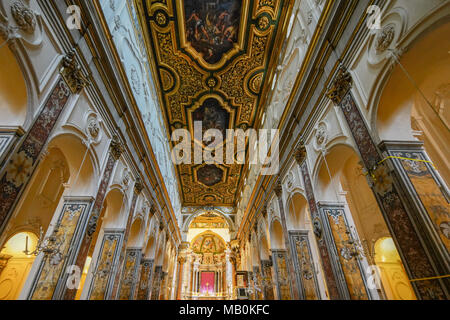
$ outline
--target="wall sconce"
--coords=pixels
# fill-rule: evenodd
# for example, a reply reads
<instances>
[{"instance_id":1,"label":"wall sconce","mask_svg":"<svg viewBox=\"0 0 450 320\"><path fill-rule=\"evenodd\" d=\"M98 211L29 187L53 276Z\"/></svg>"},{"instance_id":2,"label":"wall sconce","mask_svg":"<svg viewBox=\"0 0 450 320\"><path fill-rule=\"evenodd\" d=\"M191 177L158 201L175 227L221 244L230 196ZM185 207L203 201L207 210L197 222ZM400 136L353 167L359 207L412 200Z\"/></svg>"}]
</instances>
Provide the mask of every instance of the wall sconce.
<instances>
[{"instance_id":1,"label":"wall sconce","mask_svg":"<svg viewBox=\"0 0 450 320\"><path fill-rule=\"evenodd\" d=\"M366 256L362 245L358 238L353 236L354 227L349 227L351 228L347 228L346 233L348 240L341 240L343 247L341 250L341 254L346 260L350 260L354 258L359 259L361 259Z\"/></svg>"},{"instance_id":2,"label":"wall sconce","mask_svg":"<svg viewBox=\"0 0 450 320\"><path fill-rule=\"evenodd\" d=\"M42 225L40 228L40 233L38 241L35 250L31 252L28 249L28 235L26 238L25 249L23 252L27 255L32 255L37 256L41 253L44 253L44 257L49 259L51 265L57 265L65 258L61 251L61 246L65 243L66 237L65 235L59 235L59 226L56 226L52 233L49 237L45 238L44 239Z\"/></svg>"}]
</instances>

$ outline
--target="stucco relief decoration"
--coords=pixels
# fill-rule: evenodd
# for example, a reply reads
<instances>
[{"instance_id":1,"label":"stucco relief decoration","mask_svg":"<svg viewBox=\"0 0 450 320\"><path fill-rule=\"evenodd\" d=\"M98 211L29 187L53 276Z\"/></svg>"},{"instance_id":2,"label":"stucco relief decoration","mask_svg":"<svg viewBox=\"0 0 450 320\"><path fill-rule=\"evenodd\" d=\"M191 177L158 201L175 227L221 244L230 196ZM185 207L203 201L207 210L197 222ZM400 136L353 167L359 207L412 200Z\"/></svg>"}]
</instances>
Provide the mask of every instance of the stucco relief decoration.
<instances>
[{"instance_id":1,"label":"stucco relief decoration","mask_svg":"<svg viewBox=\"0 0 450 320\"><path fill-rule=\"evenodd\" d=\"M395 36L395 26L392 24L388 24L390 25L385 26L382 30L377 36L376 38L375 45L376 50L378 53L382 53L386 51L389 47L393 41Z\"/></svg>"},{"instance_id":2,"label":"stucco relief decoration","mask_svg":"<svg viewBox=\"0 0 450 320\"><path fill-rule=\"evenodd\" d=\"M287 174L286 181L286 185L288 190L292 190L294 186L294 175L292 171L291 171Z\"/></svg>"},{"instance_id":3,"label":"stucco relief decoration","mask_svg":"<svg viewBox=\"0 0 450 320\"><path fill-rule=\"evenodd\" d=\"M341 66L338 71L338 73L330 89L327 93L328 98L333 101L337 105L339 105L347 92L352 88L353 80L350 74L344 66Z\"/></svg>"},{"instance_id":4,"label":"stucco relief decoration","mask_svg":"<svg viewBox=\"0 0 450 320\"><path fill-rule=\"evenodd\" d=\"M98 119L96 115L93 114L88 117L87 122L86 128L87 132L92 139L95 140L99 137L100 131L100 124Z\"/></svg>"},{"instance_id":5,"label":"stucco relief decoration","mask_svg":"<svg viewBox=\"0 0 450 320\"><path fill-rule=\"evenodd\" d=\"M122 173L121 182L121 183L124 188L128 188L130 181L130 172L125 168Z\"/></svg>"},{"instance_id":6,"label":"stucco relief decoration","mask_svg":"<svg viewBox=\"0 0 450 320\"><path fill-rule=\"evenodd\" d=\"M132 85L133 89L137 95L140 95L141 91L141 83L139 75L137 70L135 66L132 66L131 69L131 77Z\"/></svg>"},{"instance_id":7,"label":"stucco relief decoration","mask_svg":"<svg viewBox=\"0 0 450 320\"><path fill-rule=\"evenodd\" d=\"M78 93L85 87L89 84L88 80L82 73L81 68L76 59L76 51L73 49L64 56L62 60L62 67L60 73L72 92L73 93Z\"/></svg>"},{"instance_id":8,"label":"stucco relief decoration","mask_svg":"<svg viewBox=\"0 0 450 320\"><path fill-rule=\"evenodd\" d=\"M326 124L322 122L318 125L315 136L316 140L316 143L318 147L324 146L327 143L328 139L328 132Z\"/></svg>"},{"instance_id":9,"label":"stucco relief decoration","mask_svg":"<svg viewBox=\"0 0 450 320\"><path fill-rule=\"evenodd\" d=\"M163 89L161 101L165 119L169 129L168 136L176 129L194 129L194 121L201 121L203 129L215 128L221 131L237 128L245 130L254 126L256 120L261 93L268 84L266 80L266 72L275 56L270 54L273 49L280 22L286 18L282 13L286 8L283 1L248 1L226 0L214 2L196 0L174 1L163 2L145 1L141 3L141 21L145 22L148 33L144 35L149 55L155 58L157 71L153 72ZM237 163L218 166L205 162L197 165L187 164L180 164L175 169L180 185L180 198L184 206L235 206L242 190L242 180L248 168ZM209 106L203 107L204 101Z\"/></svg>"},{"instance_id":10,"label":"stucco relief decoration","mask_svg":"<svg viewBox=\"0 0 450 320\"><path fill-rule=\"evenodd\" d=\"M31 34L35 31L37 23L36 15L35 15L34 11L27 7L20 1L17 1L12 4L11 8L11 12L17 24L21 30L27 33Z\"/></svg>"},{"instance_id":11,"label":"stucco relief decoration","mask_svg":"<svg viewBox=\"0 0 450 320\"><path fill-rule=\"evenodd\" d=\"M8 39L9 37L10 32L12 31L10 26L8 24L8 18L3 14L1 10L0 11L0 36L4 39Z\"/></svg>"}]
</instances>

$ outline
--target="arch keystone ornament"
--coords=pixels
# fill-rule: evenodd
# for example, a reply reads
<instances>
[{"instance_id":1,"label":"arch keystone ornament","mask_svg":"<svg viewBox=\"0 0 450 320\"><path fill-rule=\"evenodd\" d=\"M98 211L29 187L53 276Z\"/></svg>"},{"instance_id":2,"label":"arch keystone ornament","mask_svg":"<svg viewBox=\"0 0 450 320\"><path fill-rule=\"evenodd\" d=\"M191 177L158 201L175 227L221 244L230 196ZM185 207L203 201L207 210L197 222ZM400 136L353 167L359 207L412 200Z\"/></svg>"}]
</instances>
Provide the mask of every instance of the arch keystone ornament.
<instances>
[{"instance_id":1,"label":"arch keystone ornament","mask_svg":"<svg viewBox=\"0 0 450 320\"><path fill-rule=\"evenodd\" d=\"M342 111L353 137L366 171L373 182L371 186L384 218L393 237L412 285L418 298L428 300L438 299L443 300L450 298L449 291L450 279L441 277L450 273L448 262L448 254L442 253L441 244L434 241L427 228L419 227L422 222L427 220L423 218L424 213L411 203L408 190L402 189L401 175L389 159L383 159L382 153L376 146L359 108L351 92L353 81L349 72L342 65L338 72L330 90L327 95Z\"/></svg>"}]
</instances>

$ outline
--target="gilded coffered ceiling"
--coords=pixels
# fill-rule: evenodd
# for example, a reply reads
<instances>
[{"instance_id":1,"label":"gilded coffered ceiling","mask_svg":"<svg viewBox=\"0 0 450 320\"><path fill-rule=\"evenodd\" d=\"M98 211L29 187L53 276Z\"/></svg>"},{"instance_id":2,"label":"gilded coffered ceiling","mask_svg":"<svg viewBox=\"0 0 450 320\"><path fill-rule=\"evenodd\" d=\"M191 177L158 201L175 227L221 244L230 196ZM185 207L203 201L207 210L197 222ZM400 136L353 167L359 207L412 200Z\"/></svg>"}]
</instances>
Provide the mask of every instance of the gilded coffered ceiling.
<instances>
[{"instance_id":1,"label":"gilded coffered ceiling","mask_svg":"<svg viewBox=\"0 0 450 320\"><path fill-rule=\"evenodd\" d=\"M149 54L154 60L153 71L159 83L160 99L164 109L167 125L171 134L174 129L188 129L194 138L194 122L201 121L203 132L209 129L217 129L224 133L228 129L240 128L244 130L254 127L260 106L262 89L268 85L267 74L276 59L275 41L281 30L280 26L286 15L286 0L149 0L143 1L135 0L139 8L140 21L143 26L145 40ZM176 167L180 185L181 199L184 206L235 206L238 200L244 177L244 165L235 164L200 163L202 164L181 164ZM204 148L211 146L204 142L193 141L192 145L198 143Z\"/></svg>"}]
</instances>

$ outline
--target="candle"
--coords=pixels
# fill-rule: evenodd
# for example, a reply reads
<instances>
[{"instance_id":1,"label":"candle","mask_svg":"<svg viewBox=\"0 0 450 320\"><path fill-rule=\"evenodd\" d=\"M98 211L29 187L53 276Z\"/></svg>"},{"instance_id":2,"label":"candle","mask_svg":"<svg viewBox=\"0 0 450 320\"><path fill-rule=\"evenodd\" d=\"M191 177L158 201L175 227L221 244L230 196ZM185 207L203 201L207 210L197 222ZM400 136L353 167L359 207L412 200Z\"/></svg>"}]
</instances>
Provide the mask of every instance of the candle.
<instances>
[{"instance_id":1,"label":"candle","mask_svg":"<svg viewBox=\"0 0 450 320\"><path fill-rule=\"evenodd\" d=\"M24 250L25 254L28 254L28 242L29 238L30 237L26 236L26 240L25 251Z\"/></svg>"}]
</instances>

